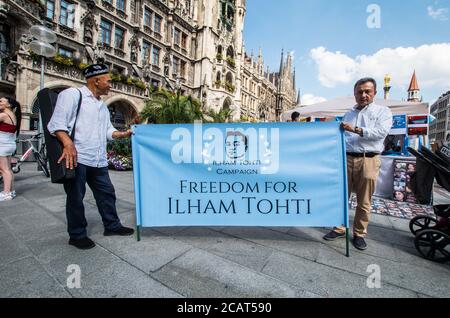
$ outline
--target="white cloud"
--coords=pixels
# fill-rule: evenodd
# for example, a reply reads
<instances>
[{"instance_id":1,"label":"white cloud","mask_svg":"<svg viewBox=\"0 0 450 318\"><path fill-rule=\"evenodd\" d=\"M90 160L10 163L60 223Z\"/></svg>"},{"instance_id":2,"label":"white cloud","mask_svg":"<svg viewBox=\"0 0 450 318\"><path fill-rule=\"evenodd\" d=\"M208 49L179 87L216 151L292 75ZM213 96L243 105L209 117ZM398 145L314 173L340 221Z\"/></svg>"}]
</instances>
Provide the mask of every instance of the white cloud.
<instances>
[{"instance_id":1,"label":"white cloud","mask_svg":"<svg viewBox=\"0 0 450 318\"><path fill-rule=\"evenodd\" d=\"M317 47L319 48L312 49L310 53L312 58L317 64L319 68L319 80L324 86L329 87L334 87L336 83L346 83L351 81L354 77L356 69L356 65L355 61L346 55L338 51L334 53L328 51L323 47Z\"/></svg>"},{"instance_id":2,"label":"white cloud","mask_svg":"<svg viewBox=\"0 0 450 318\"><path fill-rule=\"evenodd\" d=\"M441 8L435 9L431 6L428 6L427 8L428 14L432 19L437 20L444 21L448 20L447 16L446 16L448 12L448 8Z\"/></svg>"},{"instance_id":3,"label":"white cloud","mask_svg":"<svg viewBox=\"0 0 450 318\"><path fill-rule=\"evenodd\" d=\"M416 70L420 87L425 88L430 87L448 89L450 86L450 43L441 43L439 44L424 45L416 48L412 47L385 48L380 50L372 55L361 55L354 58L340 52L332 52L328 51L323 47L319 47L311 50L310 55L318 67L318 78L322 85L326 87L334 87L341 84L347 84L352 83L359 78L368 76L373 77L382 83L385 74L390 74L392 78L391 85L399 87L404 90L408 88L413 71Z\"/></svg>"},{"instance_id":4,"label":"white cloud","mask_svg":"<svg viewBox=\"0 0 450 318\"><path fill-rule=\"evenodd\" d=\"M324 98L319 96L315 96L312 94L305 94L301 96L301 105L304 106L310 105L326 101L326 98Z\"/></svg>"}]
</instances>

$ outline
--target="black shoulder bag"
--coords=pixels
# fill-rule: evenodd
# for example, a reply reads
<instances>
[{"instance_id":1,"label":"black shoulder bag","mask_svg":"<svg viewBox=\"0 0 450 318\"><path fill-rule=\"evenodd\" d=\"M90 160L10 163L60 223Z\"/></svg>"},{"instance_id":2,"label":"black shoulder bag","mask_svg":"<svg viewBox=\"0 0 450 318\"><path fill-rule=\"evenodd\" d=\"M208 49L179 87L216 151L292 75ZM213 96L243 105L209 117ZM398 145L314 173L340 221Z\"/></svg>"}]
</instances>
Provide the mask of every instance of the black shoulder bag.
<instances>
[{"instance_id":1,"label":"black shoulder bag","mask_svg":"<svg viewBox=\"0 0 450 318\"><path fill-rule=\"evenodd\" d=\"M53 114L54 109L56 105L58 94L46 88L42 90L38 93L38 101L43 123L45 140L47 151L48 162L50 167L51 181L52 183L63 184L68 182L75 178L75 169L67 169L65 160L63 160L58 165L58 159L62 156L63 150L63 145L57 138L49 133L47 126ZM73 142L75 134L76 124L80 110L82 101L82 95L80 90L80 98L78 104L75 121L72 130L70 137Z\"/></svg>"}]
</instances>

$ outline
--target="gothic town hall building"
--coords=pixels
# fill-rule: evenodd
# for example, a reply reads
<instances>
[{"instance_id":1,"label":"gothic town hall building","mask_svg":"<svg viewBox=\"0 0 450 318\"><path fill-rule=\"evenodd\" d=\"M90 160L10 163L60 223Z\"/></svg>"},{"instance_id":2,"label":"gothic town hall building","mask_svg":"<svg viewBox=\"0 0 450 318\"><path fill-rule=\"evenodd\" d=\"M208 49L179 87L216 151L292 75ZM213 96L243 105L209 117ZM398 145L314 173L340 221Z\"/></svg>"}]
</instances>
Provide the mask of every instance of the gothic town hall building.
<instances>
[{"instance_id":1,"label":"gothic town hall building","mask_svg":"<svg viewBox=\"0 0 450 318\"><path fill-rule=\"evenodd\" d=\"M24 130L36 130L38 123L38 108L36 100L40 85L41 59L30 51L28 45L32 39L28 31L32 25L44 24L56 33L58 41L54 44L58 55L45 61L45 87L58 91L71 87L78 87L84 84L82 70L88 63L103 62L112 69L113 89L104 99L110 110L112 123L119 128L129 123L143 108L151 90L160 87L173 91L177 89L184 94L191 94L200 100L204 109L232 109L234 120L255 121L278 121L281 113L297 106L299 102L295 81L295 74L292 55L282 53L279 71L272 72L265 67L261 49L256 57L245 52L243 33L246 5L245 0L0 0L0 94L14 97L21 103L24 116L22 126Z\"/></svg>"}]
</instances>

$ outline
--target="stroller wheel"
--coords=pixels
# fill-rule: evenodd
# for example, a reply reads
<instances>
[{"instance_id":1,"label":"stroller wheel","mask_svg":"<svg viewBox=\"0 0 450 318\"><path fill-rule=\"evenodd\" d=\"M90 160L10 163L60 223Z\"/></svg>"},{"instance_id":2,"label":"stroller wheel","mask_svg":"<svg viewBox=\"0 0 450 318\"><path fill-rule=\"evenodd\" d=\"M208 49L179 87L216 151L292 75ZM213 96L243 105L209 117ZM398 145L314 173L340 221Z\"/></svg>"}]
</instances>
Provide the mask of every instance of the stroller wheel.
<instances>
[{"instance_id":1,"label":"stroller wheel","mask_svg":"<svg viewBox=\"0 0 450 318\"><path fill-rule=\"evenodd\" d=\"M420 231L435 227L437 224L437 219L433 217L423 215L419 215L414 218L410 221L409 227L411 232L414 236Z\"/></svg>"},{"instance_id":2,"label":"stroller wheel","mask_svg":"<svg viewBox=\"0 0 450 318\"><path fill-rule=\"evenodd\" d=\"M425 258L429 260L442 263L450 261L450 235L440 231L432 229L428 229L422 231L418 233L415 239L415 246L419 253Z\"/></svg>"}]
</instances>

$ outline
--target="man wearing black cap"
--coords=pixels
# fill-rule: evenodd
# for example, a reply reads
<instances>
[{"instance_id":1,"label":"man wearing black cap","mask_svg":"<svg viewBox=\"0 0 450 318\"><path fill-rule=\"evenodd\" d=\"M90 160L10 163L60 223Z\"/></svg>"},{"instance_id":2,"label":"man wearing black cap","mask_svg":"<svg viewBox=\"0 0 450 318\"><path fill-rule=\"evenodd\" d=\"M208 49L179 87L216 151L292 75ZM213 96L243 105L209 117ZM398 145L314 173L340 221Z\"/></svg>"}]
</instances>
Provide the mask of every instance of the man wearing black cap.
<instances>
[{"instance_id":1,"label":"man wearing black cap","mask_svg":"<svg viewBox=\"0 0 450 318\"><path fill-rule=\"evenodd\" d=\"M76 170L76 177L71 181L63 185L67 195L66 208L66 214L70 239L69 244L81 249L89 249L95 247L95 243L87 237L86 228L87 224L83 202L87 182L93 193L105 228L104 235L108 236L117 235L122 236L133 235L134 229L123 227L117 214L115 191L108 174L108 165L106 157L106 148L107 140L130 137L132 131L119 132L112 126L108 109L105 103L101 100L100 96L108 94L111 87L111 83L108 66L95 64L84 69L84 75L88 84L79 89L71 88L65 90L59 94L53 115L48 125L49 132L57 137L64 147L59 163L64 161L67 168ZM74 141L70 136L76 120ZM76 111L81 97L81 104L78 116Z\"/></svg>"}]
</instances>

